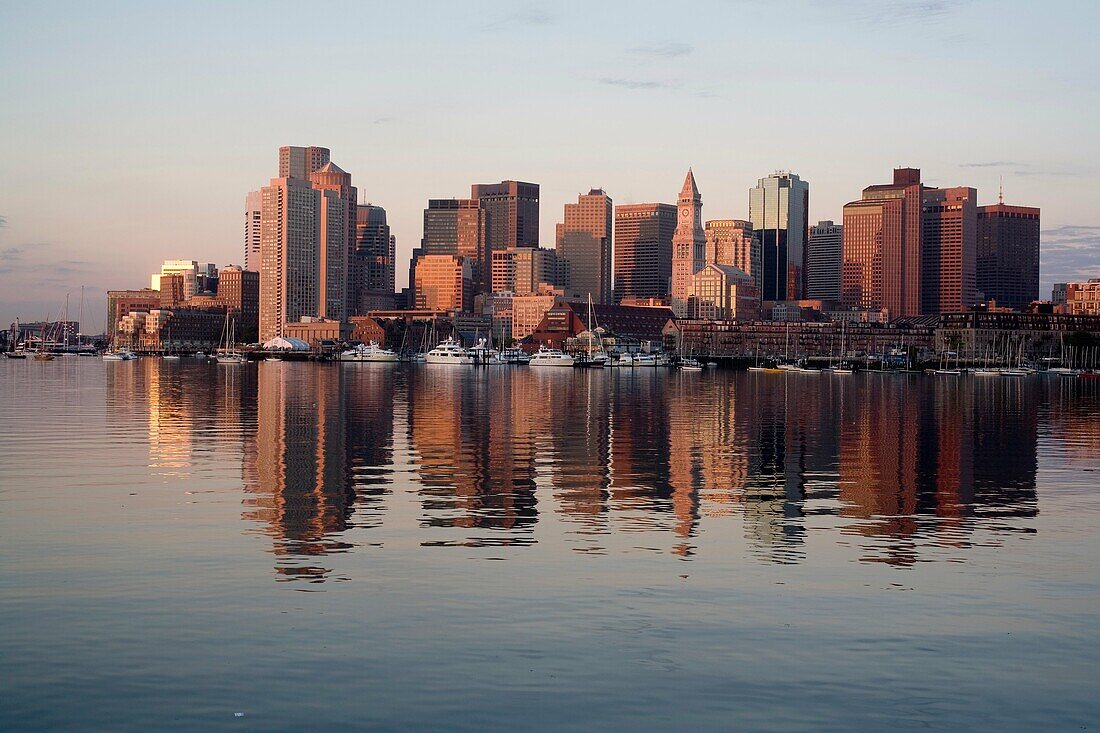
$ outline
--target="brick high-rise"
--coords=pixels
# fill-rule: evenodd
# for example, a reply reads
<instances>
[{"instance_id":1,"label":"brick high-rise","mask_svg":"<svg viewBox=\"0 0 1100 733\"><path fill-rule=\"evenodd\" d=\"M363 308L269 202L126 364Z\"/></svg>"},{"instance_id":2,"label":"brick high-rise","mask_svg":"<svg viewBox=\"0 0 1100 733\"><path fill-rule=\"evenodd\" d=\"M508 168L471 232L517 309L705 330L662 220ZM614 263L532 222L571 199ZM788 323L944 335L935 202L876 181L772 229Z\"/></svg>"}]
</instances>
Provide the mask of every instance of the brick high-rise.
<instances>
[{"instance_id":1,"label":"brick high-rise","mask_svg":"<svg viewBox=\"0 0 1100 733\"><path fill-rule=\"evenodd\" d=\"M995 300L997 305L1021 310L1039 298L1040 221L1040 208L1005 205L1002 200L999 204L977 207L977 287L986 300Z\"/></svg>"},{"instance_id":2,"label":"brick high-rise","mask_svg":"<svg viewBox=\"0 0 1100 733\"><path fill-rule=\"evenodd\" d=\"M755 234L750 221L737 219L719 219L706 221L704 227L706 252L705 259L708 264L714 264L735 266L745 273L756 277L760 267L759 261L760 255L759 239Z\"/></svg>"},{"instance_id":3,"label":"brick high-rise","mask_svg":"<svg viewBox=\"0 0 1100 733\"><path fill-rule=\"evenodd\" d=\"M887 309L891 318L921 315L921 254L923 194L919 169L902 168L894 170L893 183L870 186L864 189L862 199L845 205L843 211L843 253L841 299L845 307L869 310Z\"/></svg>"},{"instance_id":4,"label":"brick high-rise","mask_svg":"<svg viewBox=\"0 0 1100 733\"><path fill-rule=\"evenodd\" d=\"M614 206L615 223L614 234L614 294L617 302L625 298L661 298L668 295L672 271L672 240L677 224L677 207L671 204L655 203L645 203Z\"/></svg>"},{"instance_id":5,"label":"brick high-rise","mask_svg":"<svg viewBox=\"0 0 1100 733\"><path fill-rule=\"evenodd\" d=\"M563 265L566 280L563 284L574 296L584 298L591 294L594 303L609 305L612 301L612 259L613 207L611 198L601 189L591 189L587 195L579 195L577 203L567 203L564 207L564 223L556 225L556 252L558 259Z\"/></svg>"},{"instance_id":6,"label":"brick high-rise","mask_svg":"<svg viewBox=\"0 0 1100 733\"><path fill-rule=\"evenodd\" d=\"M921 268L921 312L926 315L964 311L978 301L976 282L977 245L977 193L974 188L964 187L947 188L926 188L923 193L922 255Z\"/></svg>"},{"instance_id":7,"label":"brick high-rise","mask_svg":"<svg viewBox=\"0 0 1100 733\"><path fill-rule=\"evenodd\" d=\"M356 246L356 211L357 191L351 184L351 176L329 160L320 169L310 173L310 181L321 193L321 230L320 267L324 276L320 282L319 298L322 311L321 316L335 320L345 320L353 304L353 296L347 287L349 259L354 257Z\"/></svg>"},{"instance_id":8,"label":"brick high-rise","mask_svg":"<svg viewBox=\"0 0 1100 733\"><path fill-rule=\"evenodd\" d=\"M706 240L702 225L701 206L701 197L691 169L689 169L678 198L678 220L672 243L672 263L671 296L673 312L679 317L688 317L688 301L695 273L705 266Z\"/></svg>"}]
</instances>

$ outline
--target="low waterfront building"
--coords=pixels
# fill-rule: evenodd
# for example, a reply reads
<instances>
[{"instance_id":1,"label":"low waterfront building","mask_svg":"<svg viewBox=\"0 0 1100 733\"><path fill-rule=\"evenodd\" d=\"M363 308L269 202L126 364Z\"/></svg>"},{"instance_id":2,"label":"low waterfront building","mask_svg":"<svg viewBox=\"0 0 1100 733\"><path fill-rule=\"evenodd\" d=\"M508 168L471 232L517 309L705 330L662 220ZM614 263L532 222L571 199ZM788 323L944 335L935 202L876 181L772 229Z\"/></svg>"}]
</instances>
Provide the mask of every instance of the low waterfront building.
<instances>
[{"instance_id":1,"label":"low waterfront building","mask_svg":"<svg viewBox=\"0 0 1100 733\"><path fill-rule=\"evenodd\" d=\"M1063 344L1076 334L1087 334L1095 339L1100 337L1100 314L1094 315L1030 312L971 312L942 314L936 333L936 348L938 352L953 351L964 357L977 358L1001 354L1008 348L1014 352L1013 357L1060 359L1063 352Z\"/></svg>"},{"instance_id":2,"label":"low waterfront building","mask_svg":"<svg viewBox=\"0 0 1100 733\"><path fill-rule=\"evenodd\" d=\"M289 338L296 338L308 343L313 347L320 347L324 341L335 342L347 342L351 337L353 324L331 319L312 317L304 317L299 321L285 324L285 336Z\"/></svg>"},{"instance_id":3,"label":"low waterfront building","mask_svg":"<svg viewBox=\"0 0 1100 733\"><path fill-rule=\"evenodd\" d=\"M864 323L857 324L797 321L762 321L754 322L682 320L668 323L664 330L665 348L710 357L767 358L840 357L856 357L886 353L896 349L928 353L934 345L934 328Z\"/></svg>"},{"instance_id":4,"label":"low waterfront building","mask_svg":"<svg viewBox=\"0 0 1100 733\"><path fill-rule=\"evenodd\" d=\"M375 317L369 316L353 316L348 319L352 325L351 339L366 344L372 341L384 346L386 345L386 329L381 320Z\"/></svg>"},{"instance_id":5,"label":"low waterfront building","mask_svg":"<svg viewBox=\"0 0 1100 733\"><path fill-rule=\"evenodd\" d=\"M134 290L110 290L106 292L107 302L106 325L107 334L113 342L118 335L120 323L123 318L131 312L140 311L147 312L160 306L160 292L154 289L149 288Z\"/></svg>"},{"instance_id":6,"label":"low waterfront building","mask_svg":"<svg viewBox=\"0 0 1100 733\"><path fill-rule=\"evenodd\" d=\"M1092 278L1085 282L1073 282L1065 284L1065 306L1068 313L1074 315L1085 315L1100 316L1100 278Z\"/></svg>"},{"instance_id":7,"label":"low waterfront building","mask_svg":"<svg viewBox=\"0 0 1100 733\"><path fill-rule=\"evenodd\" d=\"M755 320L759 318L759 290L753 278L742 270L732 265L710 263L694 274L687 292L688 313L691 318L706 320Z\"/></svg>"},{"instance_id":8,"label":"low waterfront building","mask_svg":"<svg viewBox=\"0 0 1100 733\"><path fill-rule=\"evenodd\" d=\"M530 337L532 345L542 344L562 349L568 341L582 332L599 327L604 329L604 340L608 348L631 349L637 347L648 348L650 344L661 344L665 324L674 317L671 308L657 308L615 305L592 305L593 323L588 323L588 302L558 301L546 313Z\"/></svg>"}]
</instances>

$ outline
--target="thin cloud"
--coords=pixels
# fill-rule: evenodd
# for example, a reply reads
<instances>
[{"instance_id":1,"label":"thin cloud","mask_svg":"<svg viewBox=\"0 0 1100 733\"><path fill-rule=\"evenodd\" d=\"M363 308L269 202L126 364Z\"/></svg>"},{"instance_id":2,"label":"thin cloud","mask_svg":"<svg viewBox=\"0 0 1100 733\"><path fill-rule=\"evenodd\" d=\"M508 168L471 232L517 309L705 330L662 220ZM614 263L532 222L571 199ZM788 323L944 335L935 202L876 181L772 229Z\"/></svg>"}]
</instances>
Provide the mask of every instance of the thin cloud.
<instances>
[{"instance_id":1,"label":"thin cloud","mask_svg":"<svg viewBox=\"0 0 1100 733\"><path fill-rule=\"evenodd\" d=\"M646 56L664 58L676 58L686 56L690 54L694 51L694 47L690 44L677 42L666 42L652 45L637 47L629 49L630 53Z\"/></svg>"},{"instance_id":2,"label":"thin cloud","mask_svg":"<svg viewBox=\"0 0 1100 733\"><path fill-rule=\"evenodd\" d=\"M1001 167L1027 167L1029 164L1012 161L991 161L987 162L975 162L958 164L960 168L978 168Z\"/></svg>"},{"instance_id":3,"label":"thin cloud","mask_svg":"<svg viewBox=\"0 0 1100 733\"><path fill-rule=\"evenodd\" d=\"M942 21L968 2L968 0L880 0L876 2L862 3L859 12L864 20L875 25L933 24Z\"/></svg>"},{"instance_id":4,"label":"thin cloud","mask_svg":"<svg viewBox=\"0 0 1100 733\"><path fill-rule=\"evenodd\" d=\"M1051 169L1047 170L1039 169L1033 169L1031 170L1017 170L1013 172L1014 175L1023 176L1038 176L1061 177L1074 177L1083 175L1083 171L1079 171L1064 169Z\"/></svg>"},{"instance_id":5,"label":"thin cloud","mask_svg":"<svg viewBox=\"0 0 1100 733\"><path fill-rule=\"evenodd\" d=\"M490 31L498 31L526 27L536 27L550 25L554 20L554 16L539 7L533 6L528 6L517 10L483 26L483 30Z\"/></svg>"},{"instance_id":6,"label":"thin cloud","mask_svg":"<svg viewBox=\"0 0 1100 733\"><path fill-rule=\"evenodd\" d=\"M1041 284L1048 288L1052 283L1085 280L1091 277L1100 277L1100 226L1068 225L1042 231L1040 235L1041 259Z\"/></svg>"},{"instance_id":7,"label":"thin cloud","mask_svg":"<svg viewBox=\"0 0 1100 733\"><path fill-rule=\"evenodd\" d=\"M601 84L635 90L645 90L667 88L671 85L661 81L603 77L596 80Z\"/></svg>"}]
</instances>

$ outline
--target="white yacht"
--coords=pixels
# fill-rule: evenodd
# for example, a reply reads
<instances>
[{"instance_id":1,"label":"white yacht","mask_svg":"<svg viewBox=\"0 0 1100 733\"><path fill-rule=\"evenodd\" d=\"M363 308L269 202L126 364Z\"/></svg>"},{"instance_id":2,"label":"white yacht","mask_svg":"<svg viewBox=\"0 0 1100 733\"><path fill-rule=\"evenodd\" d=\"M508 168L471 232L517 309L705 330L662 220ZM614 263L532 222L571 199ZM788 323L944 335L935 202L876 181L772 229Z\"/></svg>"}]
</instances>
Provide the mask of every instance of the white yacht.
<instances>
[{"instance_id":1,"label":"white yacht","mask_svg":"<svg viewBox=\"0 0 1100 733\"><path fill-rule=\"evenodd\" d=\"M358 345L351 349L342 352L339 357L340 361L357 362L397 362L398 358L395 352L380 347L377 342L372 341L367 345Z\"/></svg>"},{"instance_id":2,"label":"white yacht","mask_svg":"<svg viewBox=\"0 0 1100 733\"><path fill-rule=\"evenodd\" d=\"M481 365L498 365L504 363L500 356L500 354L487 343L486 339L483 338L478 340L477 344L470 348L467 353L473 358L473 363Z\"/></svg>"},{"instance_id":3,"label":"white yacht","mask_svg":"<svg viewBox=\"0 0 1100 733\"><path fill-rule=\"evenodd\" d=\"M474 363L473 357L469 354L465 348L460 345L452 338L448 338L427 353L424 360L428 364L457 364L466 365Z\"/></svg>"},{"instance_id":4,"label":"white yacht","mask_svg":"<svg viewBox=\"0 0 1100 733\"><path fill-rule=\"evenodd\" d=\"M571 367L575 364L573 357L557 349L549 349L543 345L539 347L539 350L530 358L529 365L533 367L538 366L556 366Z\"/></svg>"},{"instance_id":5,"label":"white yacht","mask_svg":"<svg viewBox=\"0 0 1100 733\"><path fill-rule=\"evenodd\" d=\"M126 349L119 349L102 353L102 359L106 361L126 361L136 359L136 355L133 352Z\"/></svg>"}]
</instances>

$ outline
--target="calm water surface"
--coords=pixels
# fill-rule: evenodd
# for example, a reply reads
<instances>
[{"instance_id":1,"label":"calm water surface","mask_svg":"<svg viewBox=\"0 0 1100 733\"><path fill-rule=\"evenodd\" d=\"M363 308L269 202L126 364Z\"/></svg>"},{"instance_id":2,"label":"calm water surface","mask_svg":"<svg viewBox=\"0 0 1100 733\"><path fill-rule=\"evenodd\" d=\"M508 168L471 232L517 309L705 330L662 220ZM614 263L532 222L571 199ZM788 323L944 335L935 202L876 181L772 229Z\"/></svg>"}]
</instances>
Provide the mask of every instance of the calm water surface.
<instances>
[{"instance_id":1,"label":"calm water surface","mask_svg":"<svg viewBox=\"0 0 1100 733\"><path fill-rule=\"evenodd\" d=\"M1051 378L999 379L551 369L270 363L238 367L144 359L126 364L67 357L51 363L0 361L0 730L778 730L1080 730L1100 727L1100 384Z\"/></svg>"}]
</instances>

